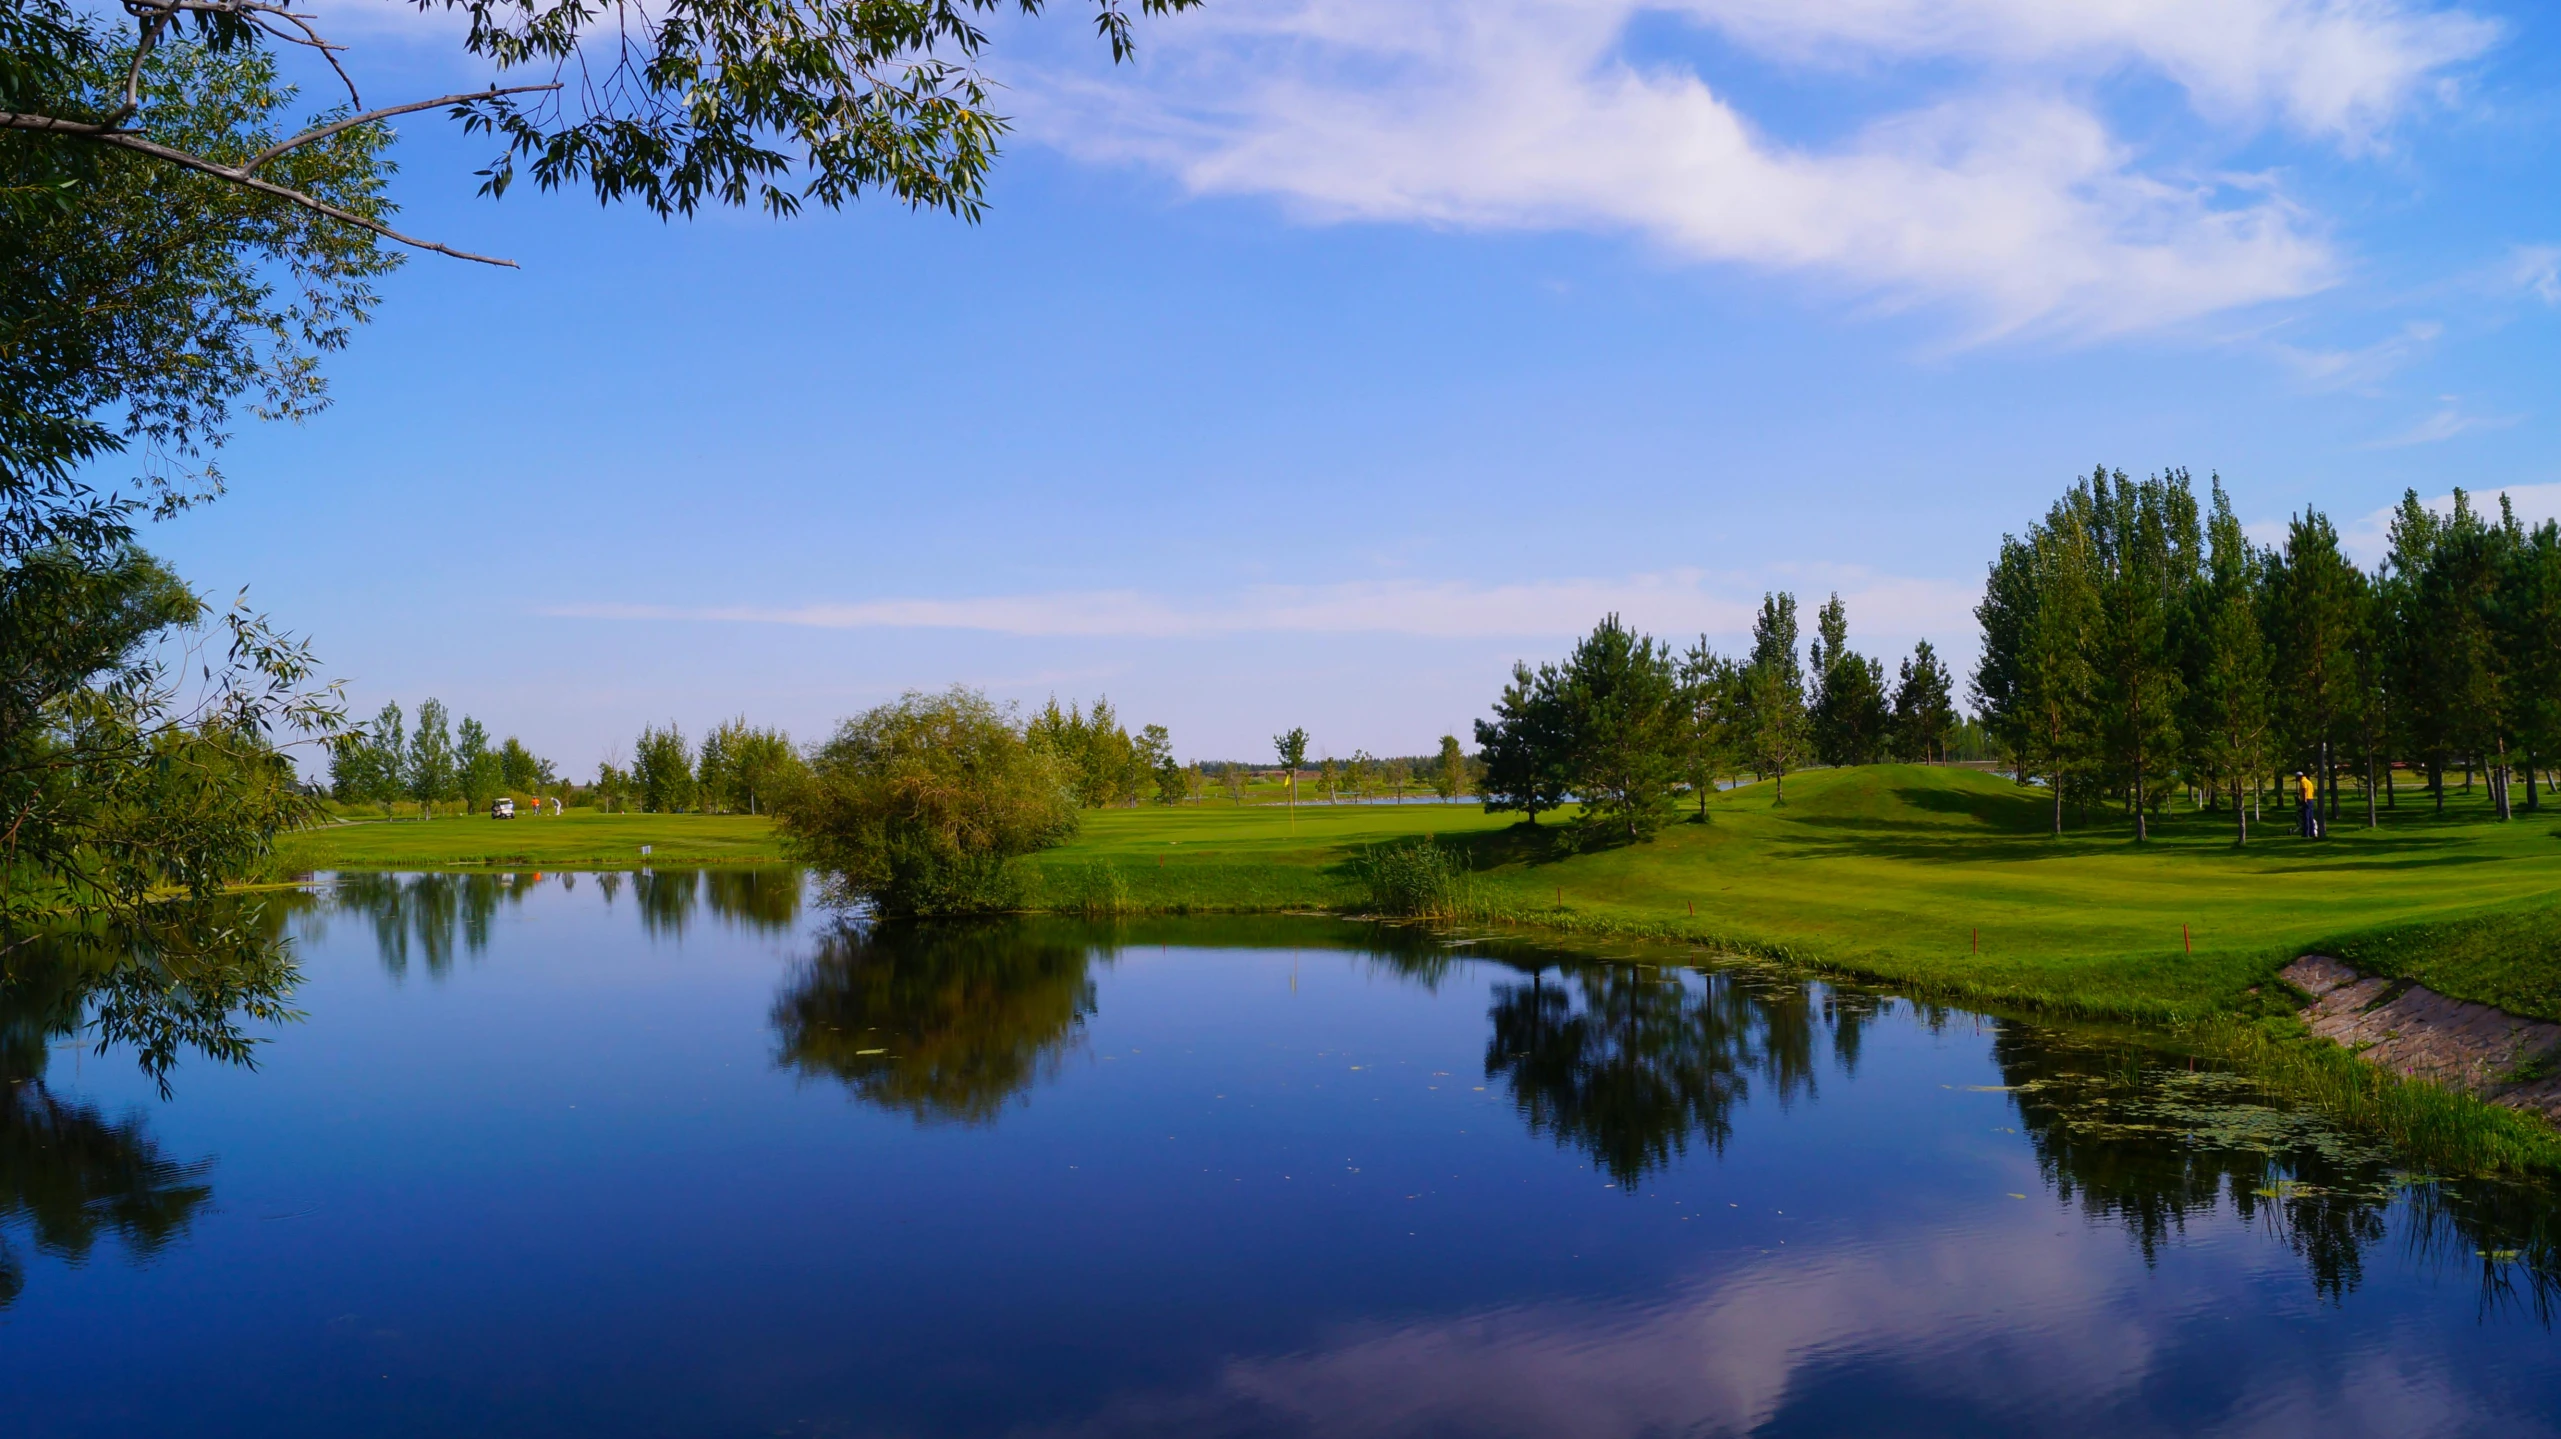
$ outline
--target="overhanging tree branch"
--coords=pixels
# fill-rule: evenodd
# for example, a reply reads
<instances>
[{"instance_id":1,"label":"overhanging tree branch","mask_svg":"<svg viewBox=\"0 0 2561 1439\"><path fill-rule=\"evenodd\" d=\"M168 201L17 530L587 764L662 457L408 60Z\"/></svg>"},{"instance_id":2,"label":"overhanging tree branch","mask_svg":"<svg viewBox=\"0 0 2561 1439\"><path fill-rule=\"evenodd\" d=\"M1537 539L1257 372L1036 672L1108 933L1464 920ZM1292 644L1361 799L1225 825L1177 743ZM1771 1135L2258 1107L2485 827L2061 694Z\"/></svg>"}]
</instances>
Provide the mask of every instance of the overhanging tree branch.
<instances>
[{"instance_id":1,"label":"overhanging tree branch","mask_svg":"<svg viewBox=\"0 0 2561 1439\"><path fill-rule=\"evenodd\" d=\"M303 133L265 151L241 166L230 166L113 126L17 112L0 112L0 128L56 134L151 157L265 194L408 246L480 263L517 269L515 261L477 254L405 234L373 219L298 190L260 178L252 171L279 155L353 127L392 115L489 98L496 95L556 89L556 85L538 85L460 94L368 112Z\"/></svg>"}]
</instances>

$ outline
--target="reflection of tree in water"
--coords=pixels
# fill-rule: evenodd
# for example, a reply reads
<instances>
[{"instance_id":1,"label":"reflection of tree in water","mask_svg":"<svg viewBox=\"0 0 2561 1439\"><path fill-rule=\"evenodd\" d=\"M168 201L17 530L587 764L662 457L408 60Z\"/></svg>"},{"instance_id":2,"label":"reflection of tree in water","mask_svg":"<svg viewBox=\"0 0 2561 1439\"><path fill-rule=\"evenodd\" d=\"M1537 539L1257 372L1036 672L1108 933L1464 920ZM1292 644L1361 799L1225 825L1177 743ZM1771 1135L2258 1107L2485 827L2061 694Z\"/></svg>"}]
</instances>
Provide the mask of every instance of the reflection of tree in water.
<instances>
[{"instance_id":1,"label":"reflection of tree in water","mask_svg":"<svg viewBox=\"0 0 2561 1439\"><path fill-rule=\"evenodd\" d=\"M381 963L393 977L405 977L415 959L430 977L441 978L450 972L457 952L479 955L489 943L492 922L502 902L519 902L534 881L510 876L427 873L411 875L349 874L340 876L329 892L330 912L358 916L370 922Z\"/></svg>"},{"instance_id":2,"label":"reflection of tree in water","mask_svg":"<svg viewBox=\"0 0 2561 1439\"><path fill-rule=\"evenodd\" d=\"M770 933L786 932L796 925L802 911L805 889L804 875L798 869L744 868L704 870L702 893L707 908L717 917L739 926Z\"/></svg>"},{"instance_id":3,"label":"reflection of tree in water","mask_svg":"<svg viewBox=\"0 0 2561 1439\"><path fill-rule=\"evenodd\" d=\"M254 1049L246 1024L289 1017L283 1003L295 977L280 931L291 900L263 901L171 904L148 932L27 939L9 950L0 973L0 1306L12 1301L24 1283L24 1268L5 1231L24 1225L37 1251L79 1263L103 1237L114 1237L135 1257L149 1256L182 1232L212 1192L203 1181L211 1161L177 1162L163 1156L138 1118L110 1119L96 1108L54 1095L44 1078L52 1044L76 1036L93 1036L101 1053L118 1044L132 1046L143 1069L167 1090L171 1070L186 1052L246 1064Z\"/></svg>"},{"instance_id":4,"label":"reflection of tree in water","mask_svg":"<svg viewBox=\"0 0 2561 1439\"><path fill-rule=\"evenodd\" d=\"M1813 1093L1818 1022L1854 1031L1846 1047L1836 1039L1834 1052L1847 1060L1871 1011L1853 1000L1817 1004L1807 985L1742 981L1733 975L1666 971L1629 964L1579 963L1496 987L1486 1061L1487 1075L1508 1082L1517 1110L1532 1130L1589 1153L1617 1182L1630 1187L1700 1141L1719 1153L1731 1132L1731 1111L1748 1096L1752 1077L1762 1078L1782 1105Z\"/></svg>"},{"instance_id":5,"label":"reflection of tree in water","mask_svg":"<svg viewBox=\"0 0 2561 1439\"><path fill-rule=\"evenodd\" d=\"M2172 1066L2159 1054L2006 1022L1995 1036L1994 1051L2046 1180L2090 1217L2120 1222L2150 1262L2188 1227L2230 1209L2242 1222L2268 1229L2302 1258L2317 1293L2335 1301L2362 1282L2367 1254L2387 1237L2396 1203L2410 1251L2441 1263L2479 1265L2487 1304L2523 1303L2548 1324L2561 1294L2561 1227L2552 1194L2541 1186L2478 1180L2412 1180L2398 1171L2386 1146L2344 1132L2315 1115L2278 1107L2238 1075Z\"/></svg>"},{"instance_id":6,"label":"reflection of tree in water","mask_svg":"<svg viewBox=\"0 0 2561 1439\"><path fill-rule=\"evenodd\" d=\"M414 959L433 978L448 974L458 953L477 956L487 950L496 916L551 880L574 889L578 875L529 873L342 874L329 892L330 912L360 916L371 924L381 962L394 977L406 975ZM798 870L770 869L645 871L591 875L609 906L629 887L645 932L680 939L698 908L738 926L769 932L787 931L797 922L802 908L803 880Z\"/></svg>"},{"instance_id":7,"label":"reflection of tree in water","mask_svg":"<svg viewBox=\"0 0 2561 1439\"><path fill-rule=\"evenodd\" d=\"M1079 1036L1095 1002L1087 943L1068 928L1020 921L945 922L841 924L821 937L816 951L787 982L772 1011L780 1062L802 1074L838 1079L863 1101L910 1115L920 1122L988 1123L1015 1096L1049 1073Z\"/></svg>"}]
</instances>

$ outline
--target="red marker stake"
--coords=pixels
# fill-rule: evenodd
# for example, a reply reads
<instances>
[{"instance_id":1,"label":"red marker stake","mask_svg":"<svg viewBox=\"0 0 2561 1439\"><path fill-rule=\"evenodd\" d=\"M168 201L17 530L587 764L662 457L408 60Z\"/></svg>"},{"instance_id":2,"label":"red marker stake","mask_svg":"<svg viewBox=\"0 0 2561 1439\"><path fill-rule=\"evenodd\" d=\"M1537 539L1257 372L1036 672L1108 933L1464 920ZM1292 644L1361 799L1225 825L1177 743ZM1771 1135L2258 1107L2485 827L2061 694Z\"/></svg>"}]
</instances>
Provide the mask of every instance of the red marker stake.
<instances>
[{"instance_id":1,"label":"red marker stake","mask_svg":"<svg viewBox=\"0 0 2561 1439\"><path fill-rule=\"evenodd\" d=\"M2192 943L2189 932L2189 926L2183 923L2182 929L2183 951L2192 954Z\"/></svg>"}]
</instances>

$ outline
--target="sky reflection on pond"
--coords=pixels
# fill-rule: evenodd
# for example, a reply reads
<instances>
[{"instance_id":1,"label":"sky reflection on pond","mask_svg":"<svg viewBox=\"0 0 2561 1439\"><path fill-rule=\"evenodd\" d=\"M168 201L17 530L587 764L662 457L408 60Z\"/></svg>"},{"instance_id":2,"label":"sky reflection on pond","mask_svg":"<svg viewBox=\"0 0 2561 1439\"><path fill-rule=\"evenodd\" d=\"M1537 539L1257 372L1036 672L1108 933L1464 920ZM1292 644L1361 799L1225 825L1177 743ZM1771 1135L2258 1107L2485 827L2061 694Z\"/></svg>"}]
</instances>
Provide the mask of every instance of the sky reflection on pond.
<instances>
[{"instance_id":1,"label":"sky reflection on pond","mask_svg":"<svg viewBox=\"0 0 2561 1439\"><path fill-rule=\"evenodd\" d=\"M0 989L9 1093L0 1109L0 1344L0 1407L39 1434L1097 1434L2206 1433L2550 1433L2561 1403L2550 1196L2511 1186L2414 1180L2374 1147L2112 1032L2026 1025L1753 971L1600 961L1519 940L1297 919L854 926L811 906L789 872L350 877L296 903L305 1021L269 1029L257 1069L192 1062L167 1101L127 1057L68 1047L86 1000L77 979Z\"/></svg>"}]
</instances>

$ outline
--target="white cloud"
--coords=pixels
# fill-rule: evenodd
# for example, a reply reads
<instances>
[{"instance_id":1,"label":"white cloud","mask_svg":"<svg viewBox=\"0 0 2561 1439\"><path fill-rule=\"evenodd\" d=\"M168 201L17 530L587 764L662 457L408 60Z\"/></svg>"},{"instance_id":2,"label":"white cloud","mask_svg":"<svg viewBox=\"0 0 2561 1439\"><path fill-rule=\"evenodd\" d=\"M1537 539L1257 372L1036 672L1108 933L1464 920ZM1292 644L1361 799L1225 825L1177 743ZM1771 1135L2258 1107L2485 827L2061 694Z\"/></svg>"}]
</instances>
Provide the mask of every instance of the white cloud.
<instances>
[{"instance_id":1,"label":"white cloud","mask_svg":"<svg viewBox=\"0 0 2561 1439\"><path fill-rule=\"evenodd\" d=\"M1809 612L1820 595L1839 590L1863 645L1928 635L1947 648L1957 636L1971 637L1979 585L1886 576L1844 566L1796 570L1769 580L1685 570L1612 579L1568 579L1508 585L1410 581L1365 581L1313 586L1260 586L1223 598L1200 599L1127 590L1098 590L951 598L896 598L783 606L578 605L547 611L554 616L611 620L769 624L831 629L966 630L1035 637L1187 638L1239 633L1388 634L1448 638L1564 637L1582 633L1604 614L1618 612L1631 624L1669 637L1703 633L1728 638L1747 633L1763 588L1798 588Z\"/></svg>"},{"instance_id":2,"label":"white cloud","mask_svg":"<svg viewBox=\"0 0 2561 1439\"><path fill-rule=\"evenodd\" d=\"M1882 1239L1737 1261L1717 1272L1684 1276L1642 1303L1555 1298L1443 1317L1349 1325L1294 1353L1234 1358L1197 1387L1122 1395L1082 1422L1031 1432L1056 1436L1269 1433L1369 1436L1449 1434L1630 1439L1652 1435L1726 1436L1759 1432L1842 1371L1907 1392L1941 1424L1970 1413L1993 1427L2027 1428L2038 1415L2082 1414L2097 1431L2145 1428L2146 1392L2193 1360L2193 1315L2227 1301L2215 1288L2217 1266L2251 1269L2250 1283L2301 1284L2264 1251L2234 1244L2237 1219L2195 1225L2180 1246L2206 1251L2151 1268L2119 1236L2091 1230L2059 1203L2040 1195L2064 1228L1994 1222L1954 1232L1891 1231ZM2365 1366L2348 1382L2303 1382L2296 1364L2237 1365L2183 1433L2384 1435L2481 1431L2525 1418L2514 1398L2451 1382L2422 1344L2419 1353Z\"/></svg>"},{"instance_id":3,"label":"white cloud","mask_svg":"<svg viewBox=\"0 0 2561 1439\"><path fill-rule=\"evenodd\" d=\"M1198 192L1276 196L1312 219L1635 233L1685 258L1820 276L1892 302L1954 302L1978 337L2035 328L2088 336L2159 327L2326 287L2342 268L2318 225L2265 178L2148 169L2090 105L2056 86L2134 64L2168 73L2210 119L2249 127L2262 112L2353 146L2367 143L2432 75L2491 44L2494 28L2464 15L2375 0L2208 0L2143 6L2126 0L1854 0L1830 5L1764 0L1237 0L1151 31L1144 77L1044 78L1026 91L1030 131L1090 157L1146 162ZM1952 55L1980 62L1963 86L1936 103L1874 119L1845 141L1810 147L1768 134L1692 69L1629 59L1629 26L1665 14L1715 26L1768 53L1921 61Z\"/></svg>"},{"instance_id":4,"label":"white cloud","mask_svg":"<svg viewBox=\"0 0 2561 1439\"><path fill-rule=\"evenodd\" d=\"M1777 53L1814 56L1843 49L1891 57L1949 57L2037 67L2103 68L2130 62L2154 69L2181 87L2200 111L2226 123L2254 124L2271 117L2302 133L2332 138L2353 149L2367 146L2448 68L2481 55L2499 39L2500 26L2461 11L2381 0L1839 0L1677 0L1663 8L1692 14L1743 41Z\"/></svg>"}]
</instances>

